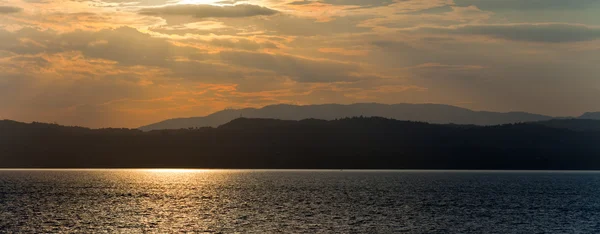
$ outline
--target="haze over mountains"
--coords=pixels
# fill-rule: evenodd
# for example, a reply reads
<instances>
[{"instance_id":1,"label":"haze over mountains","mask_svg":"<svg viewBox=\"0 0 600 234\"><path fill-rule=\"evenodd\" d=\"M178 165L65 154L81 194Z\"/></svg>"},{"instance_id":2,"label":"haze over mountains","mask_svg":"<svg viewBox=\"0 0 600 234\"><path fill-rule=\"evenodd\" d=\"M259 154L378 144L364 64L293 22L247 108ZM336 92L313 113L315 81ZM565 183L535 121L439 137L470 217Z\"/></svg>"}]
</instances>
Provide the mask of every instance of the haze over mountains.
<instances>
[{"instance_id":1,"label":"haze over mountains","mask_svg":"<svg viewBox=\"0 0 600 234\"><path fill-rule=\"evenodd\" d=\"M319 119L328 120L359 116L372 117L381 117L399 120L425 122L439 124L446 124L450 123L459 124L492 125L550 120L557 117L521 112L511 112L505 113L482 111L474 111L467 109L448 105L432 104L392 104L363 103L347 105L333 104L300 106L294 105L271 105L259 109L253 108L224 110L202 117L183 118L171 119L138 128L144 131L164 129L176 129L196 127L216 127L240 117L251 118L267 118L285 120ZM600 119L600 112L596 113L587 113L579 118Z\"/></svg>"}]
</instances>

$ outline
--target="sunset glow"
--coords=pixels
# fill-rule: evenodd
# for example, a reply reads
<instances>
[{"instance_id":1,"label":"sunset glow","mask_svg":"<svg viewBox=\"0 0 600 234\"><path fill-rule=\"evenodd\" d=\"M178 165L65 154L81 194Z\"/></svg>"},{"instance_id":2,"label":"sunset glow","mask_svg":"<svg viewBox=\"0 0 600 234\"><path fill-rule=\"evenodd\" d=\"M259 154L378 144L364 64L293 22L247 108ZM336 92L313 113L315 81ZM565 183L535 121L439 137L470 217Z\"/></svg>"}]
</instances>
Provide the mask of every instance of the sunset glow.
<instances>
[{"instance_id":1,"label":"sunset glow","mask_svg":"<svg viewBox=\"0 0 600 234\"><path fill-rule=\"evenodd\" d=\"M261 107L273 104L376 103L440 103L478 110L507 112L522 111L555 116L577 116L589 111L597 111L600 98L599 62L600 58L600 1L577 1L549 0L542 3L530 0L345 0L259 0L237 1L213 0L110 0L82 1L34 0L0 0L0 119L49 122L90 127L136 127L176 117L202 116L227 108Z\"/></svg>"},{"instance_id":2,"label":"sunset glow","mask_svg":"<svg viewBox=\"0 0 600 234\"><path fill-rule=\"evenodd\" d=\"M204 4L219 5L223 5L218 3L222 2L224 1L219 0L183 0L181 1L180 1L176 4Z\"/></svg>"}]
</instances>

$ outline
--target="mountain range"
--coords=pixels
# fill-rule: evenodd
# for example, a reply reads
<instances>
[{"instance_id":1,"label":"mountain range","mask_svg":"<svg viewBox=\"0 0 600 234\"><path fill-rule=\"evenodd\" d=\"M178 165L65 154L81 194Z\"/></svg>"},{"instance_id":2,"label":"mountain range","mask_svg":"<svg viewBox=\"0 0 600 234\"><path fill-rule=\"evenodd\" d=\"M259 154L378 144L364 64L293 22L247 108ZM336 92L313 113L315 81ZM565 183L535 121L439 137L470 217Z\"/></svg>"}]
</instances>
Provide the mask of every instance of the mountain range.
<instances>
[{"instance_id":1,"label":"mountain range","mask_svg":"<svg viewBox=\"0 0 600 234\"><path fill-rule=\"evenodd\" d=\"M581 116L578 118L583 119L591 119L600 120L600 112L589 112L585 113Z\"/></svg>"},{"instance_id":2,"label":"mountain range","mask_svg":"<svg viewBox=\"0 0 600 234\"><path fill-rule=\"evenodd\" d=\"M216 127L241 117L250 118L265 118L285 120L319 119L326 120L331 120L349 117L380 117L400 120L424 122L438 124L451 124L495 125L524 122L543 121L557 118L557 117L521 112L510 112L506 113L483 111L476 111L448 105L434 104L395 104L359 103L360 104L343 105L339 104L307 105L302 106L281 104L266 106L262 108L229 109L221 111L202 117L181 118L171 119L140 127L140 130L147 131L165 129L175 129L205 127ZM583 119L600 119L600 112L595 113L587 113L579 117Z\"/></svg>"}]
</instances>

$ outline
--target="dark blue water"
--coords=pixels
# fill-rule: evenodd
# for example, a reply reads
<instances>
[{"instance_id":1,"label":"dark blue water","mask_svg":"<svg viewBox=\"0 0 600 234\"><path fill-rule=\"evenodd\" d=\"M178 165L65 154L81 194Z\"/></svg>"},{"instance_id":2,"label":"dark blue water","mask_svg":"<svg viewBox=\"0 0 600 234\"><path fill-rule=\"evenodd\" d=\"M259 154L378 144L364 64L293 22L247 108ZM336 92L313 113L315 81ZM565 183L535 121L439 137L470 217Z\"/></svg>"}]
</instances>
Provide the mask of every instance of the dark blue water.
<instances>
[{"instance_id":1,"label":"dark blue water","mask_svg":"<svg viewBox=\"0 0 600 234\"><path fill-rule=\"evenodd\" d=\"M183 231L187 232L296 233L538 233L593 233L600 230L600 174L588 172L443 172L417 171L392 172L308 171L190 171L108 170L52 171L6 171L0 171L0 230L7 232L45 233L50 232L148 232L169 233Z\"/></svg>"}]
</instances>

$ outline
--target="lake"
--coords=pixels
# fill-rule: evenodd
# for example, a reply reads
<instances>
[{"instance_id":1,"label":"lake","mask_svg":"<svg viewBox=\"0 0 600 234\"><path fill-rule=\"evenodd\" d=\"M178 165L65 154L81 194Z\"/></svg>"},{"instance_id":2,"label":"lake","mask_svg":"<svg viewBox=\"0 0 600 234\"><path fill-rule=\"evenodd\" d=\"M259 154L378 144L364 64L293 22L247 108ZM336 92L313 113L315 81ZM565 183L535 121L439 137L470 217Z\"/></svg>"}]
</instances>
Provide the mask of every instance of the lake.
<instances>
[{"instance_id":1,"label":"lake","mask_svg":"<svg viewBox=\"0 0 600 234\"><path fill-rule=\"evenodd\" d=\"M417 171L288 171L266 170L141 170L0 170L0 231L5 232L45 233L50 232L152 232L165 233L180 232L233 233L510 233L590 233L600 230L600 173L590 172Z\"/></svg>"}]
</instances>

